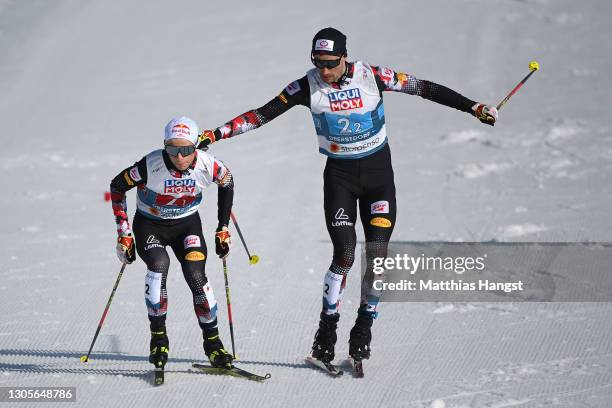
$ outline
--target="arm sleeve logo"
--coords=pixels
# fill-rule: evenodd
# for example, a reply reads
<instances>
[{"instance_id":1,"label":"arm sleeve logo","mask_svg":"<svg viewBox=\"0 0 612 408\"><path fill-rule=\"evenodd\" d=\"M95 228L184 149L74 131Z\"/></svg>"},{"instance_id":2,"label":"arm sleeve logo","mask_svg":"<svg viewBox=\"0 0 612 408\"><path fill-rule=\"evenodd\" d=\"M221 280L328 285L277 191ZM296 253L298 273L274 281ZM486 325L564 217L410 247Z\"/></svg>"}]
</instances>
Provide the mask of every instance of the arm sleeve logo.
<instances>
[{"instance_id":1,"label":"arm sleeve logo","mask_svg":"<svg viewBox=\"0 0 612 408\"><path fill-rule=\"evenodd\" d=\"M294 81L288 85L285 89L285 90L289 96L290 94L290 96L295 94L301 90L301 88L298 81Z\"/></svg>"}]
</instances>

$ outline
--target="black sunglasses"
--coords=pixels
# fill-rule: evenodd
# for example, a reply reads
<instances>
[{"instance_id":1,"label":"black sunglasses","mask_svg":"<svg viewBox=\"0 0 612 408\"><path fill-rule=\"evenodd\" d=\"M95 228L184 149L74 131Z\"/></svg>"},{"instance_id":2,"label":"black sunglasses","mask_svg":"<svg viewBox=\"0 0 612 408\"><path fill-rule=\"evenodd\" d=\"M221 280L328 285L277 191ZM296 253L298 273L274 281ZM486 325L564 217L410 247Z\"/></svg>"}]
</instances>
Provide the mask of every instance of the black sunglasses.
<instances>
[{"instance_id":1,"label":"black sunglasses","mask_svg":"<svg viewBox=\"0 0 612 408\"><path fill-rule=\"evenodd\" d=\"M331 69L337 67L340 63L342 58L340 58L332 60L325 60L314 58L314 56L311 56L311 60L314 65L318 68L321 69L326 68Z\"/></svg>"},{"instance_id":2,"label":"black sunglasses","mask_svg":"<svg viewBox=\"0 0 612 408\"><path fill-rule=\"evenodd\" d=\"M188 156L194 153L196 149L196 147L192 145L186 146L178 146L166 145L165 148L166 153L171 156L178 156L179 153L184 157Z\"/></svg>"}]
</instances>

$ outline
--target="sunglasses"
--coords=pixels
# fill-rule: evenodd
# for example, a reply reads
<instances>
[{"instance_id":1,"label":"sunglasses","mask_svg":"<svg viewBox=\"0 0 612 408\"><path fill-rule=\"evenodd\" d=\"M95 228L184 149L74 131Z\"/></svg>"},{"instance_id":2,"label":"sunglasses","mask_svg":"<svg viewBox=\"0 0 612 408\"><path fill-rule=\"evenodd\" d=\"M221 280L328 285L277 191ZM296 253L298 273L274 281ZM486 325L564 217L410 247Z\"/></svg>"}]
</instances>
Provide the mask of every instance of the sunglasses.
<instances>
[{"instance_id":1,"label":"sunglasses","mask_svg":"<svg viewBox=\"0 0 612 408\"><path fill-rule=\"evenodd\" d=\"M178 156L179 153L184 157L188 156L194 153L196 149L196 147L192 145L186 146L178 146L166 145L165 148L166 153L171 156Z\"/></svg>"},{"instance_id":2,"label":"sunglasses","mask_svg":"<svg viewBox=\"0 0 612 408\"><path fill-rule=\"evenodd\" d=\"M337 67L340 63L342 58L340 58L332 60L324 60L311 57L312 62L317 68L321 69L326 68L331 69Z\"/></svg>"}]
</instances>

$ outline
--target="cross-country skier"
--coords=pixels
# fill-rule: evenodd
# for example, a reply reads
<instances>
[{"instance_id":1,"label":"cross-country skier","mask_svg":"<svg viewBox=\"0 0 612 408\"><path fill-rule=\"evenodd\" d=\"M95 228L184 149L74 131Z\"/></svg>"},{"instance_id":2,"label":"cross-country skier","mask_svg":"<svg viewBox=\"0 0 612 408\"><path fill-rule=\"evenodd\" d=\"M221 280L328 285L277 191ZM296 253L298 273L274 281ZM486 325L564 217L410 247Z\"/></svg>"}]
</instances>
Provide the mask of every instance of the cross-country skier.
<instances>
[{"instance_id":1,"label":"cross-country skier","mask_svg":"<svg viewBox=\"0 0 612 408\"><path fill-rule=\"evenodd\" d=\"M349 62L347 58L346 36L335 28L325 28L317 33L312 40L311 60L315 67L307 72L305 76L291 83L277 96L260 108L245 112L216 129L204 131L200 136L199 148L220 140L232 137L260 127L298 104L310 108L319 144L319 151L328 156L324 176L324 209L327 228L333 244L333 259L324 279L323 305L318 330L315 335L311 356L324 362L331 362L334 358L339 306L345 286L347 273L353 264L356 241L355 224L359 210L367 244L366 257L371 268L373 257L385 256L396 218L396 201L390 150L388 143L382 94L386 91L400 92L421 97L459 110L474 116L484 123L493 125L498 117L496 108L473 101L444 86L405 73L359 61ZM355 324L350 333L349 354L357 362L370 357L371 327L376 316L379 297L364 281L362 285L362 296Z\"/></svg>"},{"instance_id":2,"label":"cross-country skier","mask_svg":"<svg viewBox=\"0 0 612 408\"><path fill-rule=\"evenodd\" d=\"M170 246L181 264L184 277L192 292L195 313L203 333L205 353L214 367L232 367L232 355L225 350L217 327L217 305L213 291L205 274L207 251L198 210L204 189L213 182L218 185L218 225L215 236L216 253L222 258L227 257L230 247L230 235L227 227L232 206L234 185L232 175L225 165L209 153L196 149L199 131L196 122L186 117L171 119L165 129L164 148L151 152L133 165L120 172L112 181L110 187L113 211L116 219L118 236L117 254L122 263L132 263L135 259L134 248L147 267L145 282L145 298L150 322L151 336L149 361L159 368L163 368L168 358L169 344L165 323L168 299L166 289L166 282L170 260L165 246ZM128 221L125 192L137 186L137 207L132 229Z\"/></svg>"}]
</instances>

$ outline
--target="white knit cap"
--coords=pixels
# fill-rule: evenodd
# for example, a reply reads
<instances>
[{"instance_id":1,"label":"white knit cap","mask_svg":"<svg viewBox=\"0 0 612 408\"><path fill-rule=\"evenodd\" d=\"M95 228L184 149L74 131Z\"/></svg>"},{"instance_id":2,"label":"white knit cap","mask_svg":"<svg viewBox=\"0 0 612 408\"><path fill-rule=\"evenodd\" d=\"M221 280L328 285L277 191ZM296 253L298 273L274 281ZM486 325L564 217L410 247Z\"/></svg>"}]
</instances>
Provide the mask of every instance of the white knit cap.
<instances>
[{"instance_id":1,"label":"white knit cap","mask_svg":"<svg viewBox=\"0 0 612 408\"><path fill-rule=\"evenodd\" d=\"M165 130L164 143L166 143L172 139L182 139L187 140L196 145L197 145L199 133L199 128L195 121L185 116L174 118L166 125Z\"/></svg>"}]
</instances>

